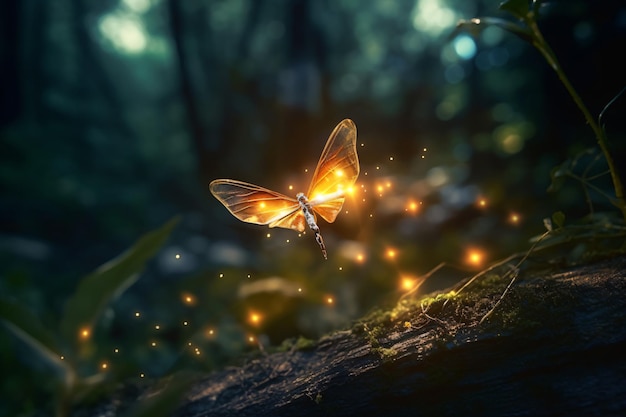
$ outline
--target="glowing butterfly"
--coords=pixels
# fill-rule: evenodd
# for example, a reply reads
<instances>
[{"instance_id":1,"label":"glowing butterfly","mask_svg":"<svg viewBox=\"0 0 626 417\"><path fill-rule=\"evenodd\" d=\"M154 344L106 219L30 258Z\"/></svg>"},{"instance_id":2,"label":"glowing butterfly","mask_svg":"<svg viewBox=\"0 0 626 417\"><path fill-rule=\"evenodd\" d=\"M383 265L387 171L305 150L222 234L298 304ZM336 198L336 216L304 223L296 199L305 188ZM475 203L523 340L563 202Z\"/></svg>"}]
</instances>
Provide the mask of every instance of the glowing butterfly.
<instances>
[{"instance_id":1,"label":"glowing butterfly","mask_svg":"<svg viewBox=\"0 0 626 417\"><path fill-rule=\"evenodd\" d=\"M338 124L331 134L325 146L315 171L307 194L299 193L293 198L250 183L228 179L213 180L209 185L211 193L236 217L245 222L273 227L285 228L303 232L306 224L313 232L325 259L327 259L327 252L314 214L318 214L329 223L334 222L344 203L345 195L353 185L359 174L359 164L356 149L356 127L352 120L346 119Z\"/></svg>"}]
</instances>

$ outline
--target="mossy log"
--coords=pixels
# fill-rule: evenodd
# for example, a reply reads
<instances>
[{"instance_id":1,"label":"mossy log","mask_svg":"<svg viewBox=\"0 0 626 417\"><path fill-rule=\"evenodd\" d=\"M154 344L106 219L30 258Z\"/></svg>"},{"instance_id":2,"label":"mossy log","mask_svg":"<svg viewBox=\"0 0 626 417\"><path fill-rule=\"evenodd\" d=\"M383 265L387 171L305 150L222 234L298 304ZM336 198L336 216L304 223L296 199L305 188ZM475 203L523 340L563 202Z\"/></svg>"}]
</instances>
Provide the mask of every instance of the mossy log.
<instances>
[{"instance_id":1,"label":"mossy log","mask_svg":"<svg viewBox=\"0 0 626 417\"><path fill-rule=\"evenodd\" d=\"M626 255L581 266L521 271L515 284L487 320L482 320L498 301L510 278L504 278L494 269L492 274L485 274L460 293L453 292L403 299L394 309L377 311L356 322L351 329L337 332L315 341L299 339L282 351L259 356L240 367L233 367L211 374L189 386L189 376L179 376L141 385L127 384L97 405L76 410L73 417L121 415L133 409L132 416L164 415L182 392L186 392L174 417L267 416L468 416L626 416Z\"/></svg>"},{"instance_id":2,"label":"mossy log","mask_svg":"<svg viewBox=\"0 0 626 417\"><path fill-rule=\"evenodd\" d=\"M337 332L321 339L312 345L296 343L289 350L265 355L242 366L217 372L196 383L175 415L179 417L224 416L420 416L449 416L470 415L493 416L593 416L626 415L626 257L618 257L593 264L549 272L522 274L489 320L479 321L498 299L506 282L496 277L484 277L459 295L401 302L392 312L379 312L358 322L349 330Z\"/></svg>"}]
</instances>

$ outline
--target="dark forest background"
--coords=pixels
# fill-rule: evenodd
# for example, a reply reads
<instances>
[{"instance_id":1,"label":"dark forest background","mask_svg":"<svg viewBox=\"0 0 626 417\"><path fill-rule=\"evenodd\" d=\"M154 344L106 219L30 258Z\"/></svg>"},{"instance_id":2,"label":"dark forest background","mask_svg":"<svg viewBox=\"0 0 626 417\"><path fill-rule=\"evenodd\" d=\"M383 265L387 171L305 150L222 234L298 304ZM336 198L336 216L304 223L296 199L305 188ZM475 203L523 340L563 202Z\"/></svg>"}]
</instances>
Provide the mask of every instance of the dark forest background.
<instances>
[{"instance_id":1,"label":"dark forest background","mask_svg":"<svg viewBox=\"0 0 626 417\"><path fill-rule=\"evenodd\" d=\"M457 20L488 15L509 18L497 11L498 1L432 0L391 1L327 0L183 0L53 0L3 1L0 14L0 293L32 310L52 327L81 277L126 249L141 235L180 213L183 221L142 278L108 308L97 335L99 348L91 356L148 376L160 376L179 368L216 369L260 343L266 346L299 335L314 337L345 325L372 308L393 302L424 273L443 261L463 268L448 268L424 284L424 291L449 286L472 270L529 246L529 239L545 230L542 219L561 209L572 220L590 212L580 185L571 180L557 193L547 193L552 168L596 145L593 133L552 70L531 46L495 26L475 36L454 29ZM349 200L334 225L319 222L329 250L329 261L324 261L312 236L239 223L208 192L208 181L233 177L289 194L288 184L304 191L329 133L342 118L352 118L357 124L361 173L358 183L367 189L366 201ZM626 5L621 1L550 1L542 7L541 29L594 116L626 85ZM5 332L0 332L0 346L3 390L1 413L27 412L40 406L43 370L24 368L31 354ZM607 111L603 119L620 167L625 154L626 100L622 96ZM592 150L578 161L604 172L600 154ZM613 210L601 193L591 193L594 211ZM202 347L202 354L184 349L189 340ZM597 186L610 192L608 175ZM480 258L467 259L473 249Z\"/></svg>"}]
</instances>

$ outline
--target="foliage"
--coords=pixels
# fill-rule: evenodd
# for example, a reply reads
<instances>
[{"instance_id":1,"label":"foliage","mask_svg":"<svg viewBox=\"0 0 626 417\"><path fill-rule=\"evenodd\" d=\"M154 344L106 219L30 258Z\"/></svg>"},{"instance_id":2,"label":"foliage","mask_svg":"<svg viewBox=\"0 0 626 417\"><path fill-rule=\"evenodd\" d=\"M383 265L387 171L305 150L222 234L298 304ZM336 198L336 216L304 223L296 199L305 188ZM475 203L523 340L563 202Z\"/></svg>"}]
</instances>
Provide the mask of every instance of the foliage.
<instances>
[{"instance_id":1,"label":"foliage","mask_svg":"<svg viewBox=\"0 0 626 417\"><path fill-rule=\"evenodd\" d=\"M555 72L575 103L583 114L586 121L594 132L598 145L602 152L608 166L612 181L615 195L610 200L620 211L624 220L626 221L626 199L624 193L624 188L612 154L610 150L605 130L601 125L601 114L596 121L592 116L584 102L569 80L551 47L546 41L539 28L537 21L542 0L507 0L500 5L500 9L509 13L522 22L522 24L516 24L501 19L489 18L475 18L468 21L460 21L458 27L477 26L487 26L492 25L497 26L518 36L533 45L542 55L550 66ZM553 173L553 181L555 177Z\"/></svg>"},{"instance_id":2,"label":"foliage","mask_svg":"<svg viewBox=\"0 0 626 417\"><path fill-rule=\"evenodd\" d=\"M520 24L497 18L475 18L468 21L461 20L456 27L471 29L496 26L516 35L536 48L555 72L595 134L598 145L607 164L614 191L614 196L608 195L592 182L608 173L604 171L598 172L593 171L599 158L593 150L586 150L552 169L549 191L556 192L561 189L566 178L572 178L581 184L590 213L576 224L566 225L566 215L561 211L554 212L551 218L546 218L543 222L547 231L533 239L533 245L526 253L513 255L492 265L486 270L470 278L459 291L463 290L494 268L506 265L516 258L521 258L502 278L511 277L509 283L494 306L487 312L481 321L489 317L502 301L520 274L520 266L532 255L548 251L554 253L558 251L568 264L575 263L616 252L623 253L626 247L622 242L626 232L626 203L622 181L615 165L614 158L609 148L606 132L601 124L603 112L625 91L623 90L607 104L596 121L591 115L585 104L570 82L551 47L543 37L537 22L542 0L507 0L500 4L500 9L512 15L519 20ZM622 216L621 221L617 221L604 213L594 213L594 206L590 193L590 189L601 195L618 208ZM589 159L585 165L580 162ZM560 259L554 256L553 261ZM580 174L576 170L583 170Z\"/></svg>"},{"instance_id":3,"label":"foliage","mask_svg":"<svg viewBox=\"0 0 626 417\"><path fill-rule=\"evenodd\" d=\"M146 264L164 244L179 219L174 218L158 229L143 236L130 248L124 253L101 266L82 280L74 296L68 300L59 331L55 332L43 325L40 320L17 302L9 300L0 300L0 317L8 329L19 339L29 347L34 354L27 364L34 365L41 361L45 362L53 368L59 391L56 401L56 415L60 417L67 415L71 406L82 400L92 391L103 388L104 384L111 382L111 376L102 372L86 373L102 367L93 363L94 359L88 347L104 308L134 282ZM181 387L174 388L174 392L179 392ZM173 399L168 399L167 403L173 403Z\"/></svg>"}]
</instances>

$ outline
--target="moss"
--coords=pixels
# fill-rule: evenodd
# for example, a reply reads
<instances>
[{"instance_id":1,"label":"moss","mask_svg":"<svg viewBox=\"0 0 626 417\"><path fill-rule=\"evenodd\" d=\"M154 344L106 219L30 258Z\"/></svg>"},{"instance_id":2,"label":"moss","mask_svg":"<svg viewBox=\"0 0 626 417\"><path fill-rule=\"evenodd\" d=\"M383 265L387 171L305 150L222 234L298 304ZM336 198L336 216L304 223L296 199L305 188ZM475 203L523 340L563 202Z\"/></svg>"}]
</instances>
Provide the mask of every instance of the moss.
<instances>
[{"instance_id":1,"label":"moss","mask_svg":"<svg viewBox=\"0 0 626 417\"><path fill-rule=\"evenodd\" d=\"M429 294L423 297L419 300L419 304L425 307L427 307L433 304L443 302L454 299L457 295L456 291L452 290L444 293Z\"/></svg>"},{"instance_id":2,"label":"moss","mask_svg":"<svg viewBox=\"0 0 626 417\"><path fill-rule=\"evenodd\" d=\"M314 340L306 338L302 336L298 337L295 343L295 349L299 351L308 351L312 350L317 346L317 342Z\"/></svg>"},{"instance_id":3,"label":"moss","mask_svg":"<svg viewBox=\"0 0 626 417\"><path fill-rule=\"evenodd\" d=\"M317 345L317 341L303 337L302 335L297 338L292 338L284 340L280 346L275 350L280 351L287 351L291 350L300 351L309 351L314 349Z\"/></svg>"},{"instance_id":4,"label":"moss","mask_svg":"<svg viewBox=\"0 0 626 417\"><path fill-rule=\"evenodd\" d=\"M508 273L511 269L511 263L502 265L477 278L474 282L460 292L455 290L428 294L418 297L409 297L399 300L397 304L388 310L378 309L373 311L354 324L352 331L355 336L365 339L370 346L372 352L387 360L398 354L394 349L384 347L386 340L390 337L397 337L404 332L411 332L433 330L439 334L435 342L436 349L443 349L454 339L454 335L460 328L479 325L486 331L496 334L537 332L548 323L556 325L570 322L574 299L563 294L560 281L542 279L553 275L557 271L562 271L562 266L540 263L522 265L522 269L514 284L499 302L502 295L514 276ZM495 307L486 320L481 320Z\"/></svg>"},{"instance_id":5,"label":"moss","mask_svg":"<svg viewBox=\"0 0 626 417\"><path fill-rule=\"evenodd\" d=\"M390 360L398 354L397 350L396 350L392 348L388 348L380 347L381 346L372 348L372 353L378 354L383 361L388 361Z\"/></svg>"},{"instance_id":6,"label":"moss","mask_svg":"<svg viewBox=\"0 0 626 417\"><path fill-rule=\"evenodd\" d=\"M366 338L371 346L375 348L380 346L379 338L384 336L387 332L388 329L381 325L379 325L371 329L367 328L366 333L365 331Z\"/></svg>"}]
</instances>

